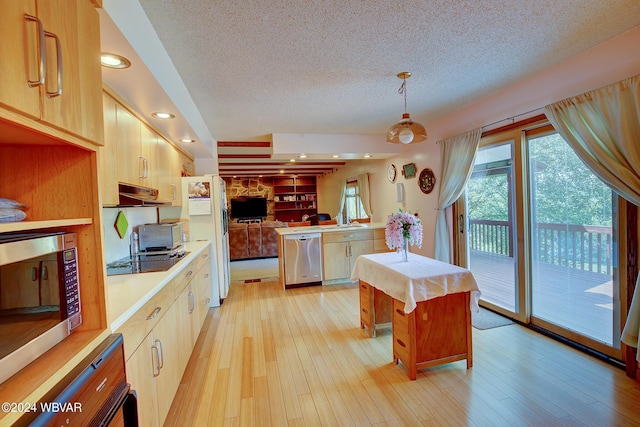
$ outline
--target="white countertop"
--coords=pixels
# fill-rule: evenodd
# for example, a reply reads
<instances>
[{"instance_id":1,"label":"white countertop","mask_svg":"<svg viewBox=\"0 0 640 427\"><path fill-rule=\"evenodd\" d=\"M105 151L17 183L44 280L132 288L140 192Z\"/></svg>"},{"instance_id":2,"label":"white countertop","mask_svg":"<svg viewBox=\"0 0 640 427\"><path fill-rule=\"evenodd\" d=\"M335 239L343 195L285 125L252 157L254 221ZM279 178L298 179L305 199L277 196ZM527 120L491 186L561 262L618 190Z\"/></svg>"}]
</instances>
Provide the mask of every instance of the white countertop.
<instances>
[{"instance_id":1,"label":"white countertop","mask_svg":"<svg viewBox=\"0 0 640 427\"><path fill-rule=\"evenodd\" d=\"M206 241L185 242L185 250L190 253L168 271L107 276L106 280L107 294L107 321L112 331L116 330L128 319L157 293L187 265L201 253L211 242Z\"/></svg>"},{"instance_id":2,"label":"white countertop","mask_svg":"<svg viewBox=\"0 0 640 427\"><path fill-rule=\"evenodd\" d=\"M274 229L278 235L284 235L301 234L321 232L321 233L328 232L334 232L355 231L377 229L386 227L386 223L380 222L375 223L368 223L348 225L343 225L339 226L334 224L332 225L318 225L294 227L280 227Z\"/></svg>"}]
</instances>

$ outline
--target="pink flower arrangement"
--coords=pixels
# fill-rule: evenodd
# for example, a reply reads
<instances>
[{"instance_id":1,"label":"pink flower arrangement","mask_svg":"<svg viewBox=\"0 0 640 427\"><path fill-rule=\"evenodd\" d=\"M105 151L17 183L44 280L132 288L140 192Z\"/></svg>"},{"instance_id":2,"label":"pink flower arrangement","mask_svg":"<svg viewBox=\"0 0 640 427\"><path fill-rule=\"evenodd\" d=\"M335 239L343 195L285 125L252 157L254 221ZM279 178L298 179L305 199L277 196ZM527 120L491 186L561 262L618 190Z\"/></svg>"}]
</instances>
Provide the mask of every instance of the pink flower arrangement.
<instances>
[{"instance_id":1,"label":"pink flower arrangement","mask_svg":"<svg viewBox=\"0 0 640 427\"><path fill-rule=\"evenodd\" d=\"M401 210L389 216L387 222L385 229L385 238L387 246L391 249L402 248L404 239L407 239L409 244L421 247L423 236L423 229L420 219L416 216L408 212L402 212Z\"/></svg>"}]
</instances>

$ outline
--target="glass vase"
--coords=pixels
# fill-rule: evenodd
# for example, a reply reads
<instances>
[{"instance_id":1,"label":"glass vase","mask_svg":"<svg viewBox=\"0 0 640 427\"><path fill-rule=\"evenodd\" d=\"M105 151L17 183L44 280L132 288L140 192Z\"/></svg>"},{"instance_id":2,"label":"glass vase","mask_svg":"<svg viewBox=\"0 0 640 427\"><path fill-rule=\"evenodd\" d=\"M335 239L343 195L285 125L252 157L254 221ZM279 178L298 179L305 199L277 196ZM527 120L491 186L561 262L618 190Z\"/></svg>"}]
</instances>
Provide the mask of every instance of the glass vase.
<instances>
[{"instance_id":1,"label":"glass vase","mask_svg":"<svg viewBox=\"0 0 640 427\"><path fill-rule=\"evenodd\" d=\"M400 250L401 255L403 263L404 262L408 262L408 246L409 246L407 238L404 238L402 247Z\"/></svg>"}]
</instances>

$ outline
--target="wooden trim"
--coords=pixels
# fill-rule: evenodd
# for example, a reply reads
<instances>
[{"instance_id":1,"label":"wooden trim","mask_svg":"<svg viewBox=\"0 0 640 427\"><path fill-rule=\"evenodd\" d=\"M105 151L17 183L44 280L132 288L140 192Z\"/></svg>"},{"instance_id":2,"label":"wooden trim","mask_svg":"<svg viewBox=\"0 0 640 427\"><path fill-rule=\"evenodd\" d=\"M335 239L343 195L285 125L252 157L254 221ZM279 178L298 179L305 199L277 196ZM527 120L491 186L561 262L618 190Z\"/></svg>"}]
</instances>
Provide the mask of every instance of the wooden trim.
<instances>
[{"instance_id":1,"label":"wooden trim","mask_svg":"<svg viewBox=\"0 0 640 427\"><path fill-rule=\"evenodd\" d=\"M627 254L626 258L627 264L627 299L626 304L628 312L635 289L635 285L638 275L638 207L632 203L626 203L627 231ZM632 378L639 379L637 362L636 357L637 350L631 346L626 346L625 362L627 375Z\"/></svg>"},{"instance_id":2,"label":"wooden trim","mask_svg":"<svg viewBox=\"0 0 640 427\"><path fill-rule=\"evenodd\" d=\"M218 153L218 157L219 159L232 158L271 158L271 154L265 153L267 154L222 154Z\"/></svg>"},{"instance_id":3,"label":"wooden trim","mask_svg":"<svg viewBox=\"0 0 640 427\"><path fill-rule=\"evenodd\" d=\"M271 141L217 141L217 148L228 147L240 147L261 148L271 148Z\"/></svg>"},{"instance_id":4,"label":"wooden trim","mask_svg":"<svg viewBox=\"0 0 640 427\"><path fill-rule=\"evenodd\" d=\"M519 128L538 122L548 122L546 115L540 114L527 119L516 122L497 128L485 131L482 133L481 138L484 137Z\"/></svg>"}]
</instances>

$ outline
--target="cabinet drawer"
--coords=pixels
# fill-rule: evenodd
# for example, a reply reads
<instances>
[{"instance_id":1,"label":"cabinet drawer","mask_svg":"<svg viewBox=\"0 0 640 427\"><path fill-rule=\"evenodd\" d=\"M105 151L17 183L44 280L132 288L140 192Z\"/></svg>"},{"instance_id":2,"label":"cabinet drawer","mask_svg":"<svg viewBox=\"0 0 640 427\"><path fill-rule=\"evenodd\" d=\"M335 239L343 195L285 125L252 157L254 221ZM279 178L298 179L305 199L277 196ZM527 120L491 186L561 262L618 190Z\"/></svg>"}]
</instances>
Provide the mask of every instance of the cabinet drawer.
<instances>
[{"instance_id":1,"label":"cabinet drawer","mask_svg":"<svg viewBox=\"0 0 640 427\"><path fill-rule=\"evenodd\" d=\"M125 360L127 360L165 313L174 301L174 290L171 282L169 282L150 300L126 321L115 333L122 333L124 341Z\"/></svg>"},{"instance_id":2,"label":"cabinet drawer","mask_svg":"<svg viewBox=\"0 0 640 427\"><path fill-rule=\"evenodd\" d=\"M362 281L359 281L359 290L360 298L366 297L368 300L372 293L373 289L371 285L366 282Z\"/></svg>"},{"instance_id":3,"label":"cabinet drawer","mask_svg":"<svg viewBox=\"0 0 640 427\"><path fill-rule=\"evenodd\" d=\"M393 304L393 318L394 336L396 333L396 329L399 335L400 334L408 336L409 332L409 321L411 314L404 313L404 303L400 301L394 299Z\"/></svg>"},{"instance_id":4,"label":"cabinet drawer","mask_svg":"<svg viewBox=\"0 0 640 427\"><path fill-rule=\"evenodd\" d=\"M199 270L204 264L209 262L210 254L210 246L207 246L205 250L204 250L198 255L197 260L197 267L195 267Z\"/></svg>"},{"instance_id":5,"label":"cabinet drawer","mask_svg":"<svg viewBox=\"0 0 640 427\"><path fill-rule=\"evenodd\" d=\"M410 343L408 337L397 335L394 329L393 338L393 353L405 363L410 363Z\"/></svg>"},{"instance_id":6,"label":"cabinet drawer","mask_svg":"<svg viewBox=\"0 0 640 427\"><path fill-rule=\"evenodd\" d=\"M322 238L324 243L340 242L353 241L368 240L372 240L373 234L371 230L356 231L344 230L346 231L332 232L324 232Z\"/></svg>"},{"instance_id":7,"label":"cabinet drawer","mask_svg":"<svg viewBox=\"0 0 640 427\"><path fill-rule=\"evenodd\" d=\"M172 280L174 292L174 299L178 297L182 292L187 284L195 277L197 270L197 262L194 258L188 265L184 267L182 271Z\"/></svg>"},{"instance_id":8,"label":"cabinet drawer","mask_svg":"<svg viewBox=\"0 0 640 427\"><path fill-rule=\"evenodd\" d=\"M360 292L360 316L361 322L365 324L371 328L373 320L372 315L372 299L371 286L364 282L360 282L359 286Z\"/></svg>"}]
</instances>

